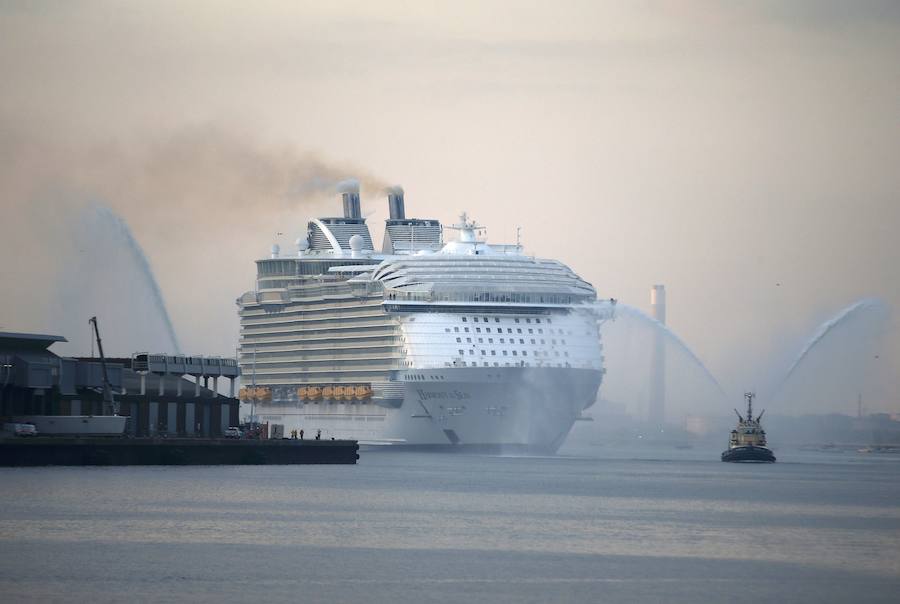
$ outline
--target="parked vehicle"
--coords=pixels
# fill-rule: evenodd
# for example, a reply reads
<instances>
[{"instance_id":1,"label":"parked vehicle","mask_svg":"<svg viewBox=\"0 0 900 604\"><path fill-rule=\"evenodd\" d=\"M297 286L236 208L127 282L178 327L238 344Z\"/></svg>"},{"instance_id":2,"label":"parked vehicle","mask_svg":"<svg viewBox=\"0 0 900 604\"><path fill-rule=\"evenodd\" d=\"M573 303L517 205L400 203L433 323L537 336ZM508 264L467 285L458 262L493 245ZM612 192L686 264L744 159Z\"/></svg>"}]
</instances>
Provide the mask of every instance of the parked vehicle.
<instances>
[{"instance_id":1,"label":"parked vehicle","mask_svg":"<svg viewBox=\"0 0 900 604\"><path fill-rule=\"evenodd\" d=\"M8 432L18 437L34 437L38 435L38 431L34 425L29 423L6 423L3 427L4 431Z\"/></svg>"},{"instance_id":2,"label":"parked vehicle","mask_svg":"<svg viewBox=\"0 0 900 604\"><path fill-rule=\"evenodd\" d=\"M224 438L232 438L239 439L243 437L243 433L240 428L232 426L227 428L224 432Z\"/></svg>"}]
</instances>

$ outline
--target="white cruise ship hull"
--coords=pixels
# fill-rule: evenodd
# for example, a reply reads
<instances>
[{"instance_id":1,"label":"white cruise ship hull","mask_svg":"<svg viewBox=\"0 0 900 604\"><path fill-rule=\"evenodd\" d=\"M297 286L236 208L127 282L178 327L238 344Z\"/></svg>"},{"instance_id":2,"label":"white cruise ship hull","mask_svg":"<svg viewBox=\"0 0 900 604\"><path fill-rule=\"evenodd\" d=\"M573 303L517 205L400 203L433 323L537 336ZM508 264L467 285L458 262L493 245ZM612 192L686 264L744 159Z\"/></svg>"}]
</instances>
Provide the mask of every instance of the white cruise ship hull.
<instances>
[{"instance_id":1,"label":"white cruise ship hull","mask_svg":"<svg viewBox=\"0 0 900 604\"><path fill-rule=\"evenodd\" d=\"M286 433L294 429L304 430L305 438L313 438L320 429L322 438L354 439L364 443L410 448L426 448L450 450L503 450L546 454L556 451L583 410L594 402L602 377L602 371L593 369L534 367L454 368L412 370L400 373L402 398L365 404L293 403L260 406L258 412L264 422L284 424Z\"/></svg>"}]
</instances>

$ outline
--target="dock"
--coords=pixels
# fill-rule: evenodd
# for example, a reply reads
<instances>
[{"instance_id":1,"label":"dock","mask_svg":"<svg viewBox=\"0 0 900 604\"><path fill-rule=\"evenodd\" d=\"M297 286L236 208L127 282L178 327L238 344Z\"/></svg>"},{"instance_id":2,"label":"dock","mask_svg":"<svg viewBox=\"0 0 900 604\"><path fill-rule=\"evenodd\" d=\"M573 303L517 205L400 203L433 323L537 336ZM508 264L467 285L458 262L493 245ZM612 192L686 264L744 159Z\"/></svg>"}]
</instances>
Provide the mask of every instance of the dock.
<instances>
[{"instance_id":1,"label":"dock","mask_svg":"<svg viewBox=\"0 0 900 604\"><path fill-rule=\"evenodd\" d=\"M245 440L190 438L34 437L30 438L10 438L0 440L0 466L11 467L36 466L118 466L141 465L274 465L297 464L356 464L359 457L357 440Z\"/></svg>"}]
</instances>

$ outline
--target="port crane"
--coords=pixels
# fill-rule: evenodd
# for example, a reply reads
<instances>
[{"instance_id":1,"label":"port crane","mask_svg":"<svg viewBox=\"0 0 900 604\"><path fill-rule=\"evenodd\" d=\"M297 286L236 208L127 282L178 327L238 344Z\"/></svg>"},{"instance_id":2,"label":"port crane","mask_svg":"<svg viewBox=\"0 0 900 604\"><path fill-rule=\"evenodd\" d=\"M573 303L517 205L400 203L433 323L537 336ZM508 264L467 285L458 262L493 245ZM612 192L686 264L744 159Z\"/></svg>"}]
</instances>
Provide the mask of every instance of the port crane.
<instances>
[{"instance_id":1,"label":"port crane","mask_svg":"<svg viewBox=\"0 0 900 604\"><path fill-rule=\"evenodd\" d=\"M98 322L96 316L89 318L89 322L92 326L97 345L101 363L103 379L103 397L105 408L103 413L110 413L113 415L118 415L119 407L115 400L113 391L109 380L106 362L102 346L102 341L99 332Z\"/></svg>"}]
</instances>

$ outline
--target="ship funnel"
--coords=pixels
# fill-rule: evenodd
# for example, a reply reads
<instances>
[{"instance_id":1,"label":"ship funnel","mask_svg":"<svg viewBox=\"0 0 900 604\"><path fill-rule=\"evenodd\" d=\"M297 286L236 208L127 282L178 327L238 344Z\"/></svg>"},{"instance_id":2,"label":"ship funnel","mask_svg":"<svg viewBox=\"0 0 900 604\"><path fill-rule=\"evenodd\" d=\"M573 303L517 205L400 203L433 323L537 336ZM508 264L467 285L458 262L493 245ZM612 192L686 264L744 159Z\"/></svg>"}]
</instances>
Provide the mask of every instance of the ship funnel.
<instances>
[{"instance_id":1,"label":"ship funnel","mask_svg":"<svg viewBox=\"0 0 900 604\"><path fill-rule=\"evenodd\" d=\"M405 219L404 192L401 186L394 186L387 188L389 208L389 215L391 220Z\"/></svg>"},{"instance_id":2,"label":"ship funnel","mask_svg":"<svg viewBox=\"0 0 900 604\"><path fill-rule=\"evenodd\" d=\"M342 194L343 202L343 209L344 217L350 219L362 219L361 212L359 190L359 185L358 181L351 179L342 182L338 184L338 191Z\"/></svg>"}]
</instances>

